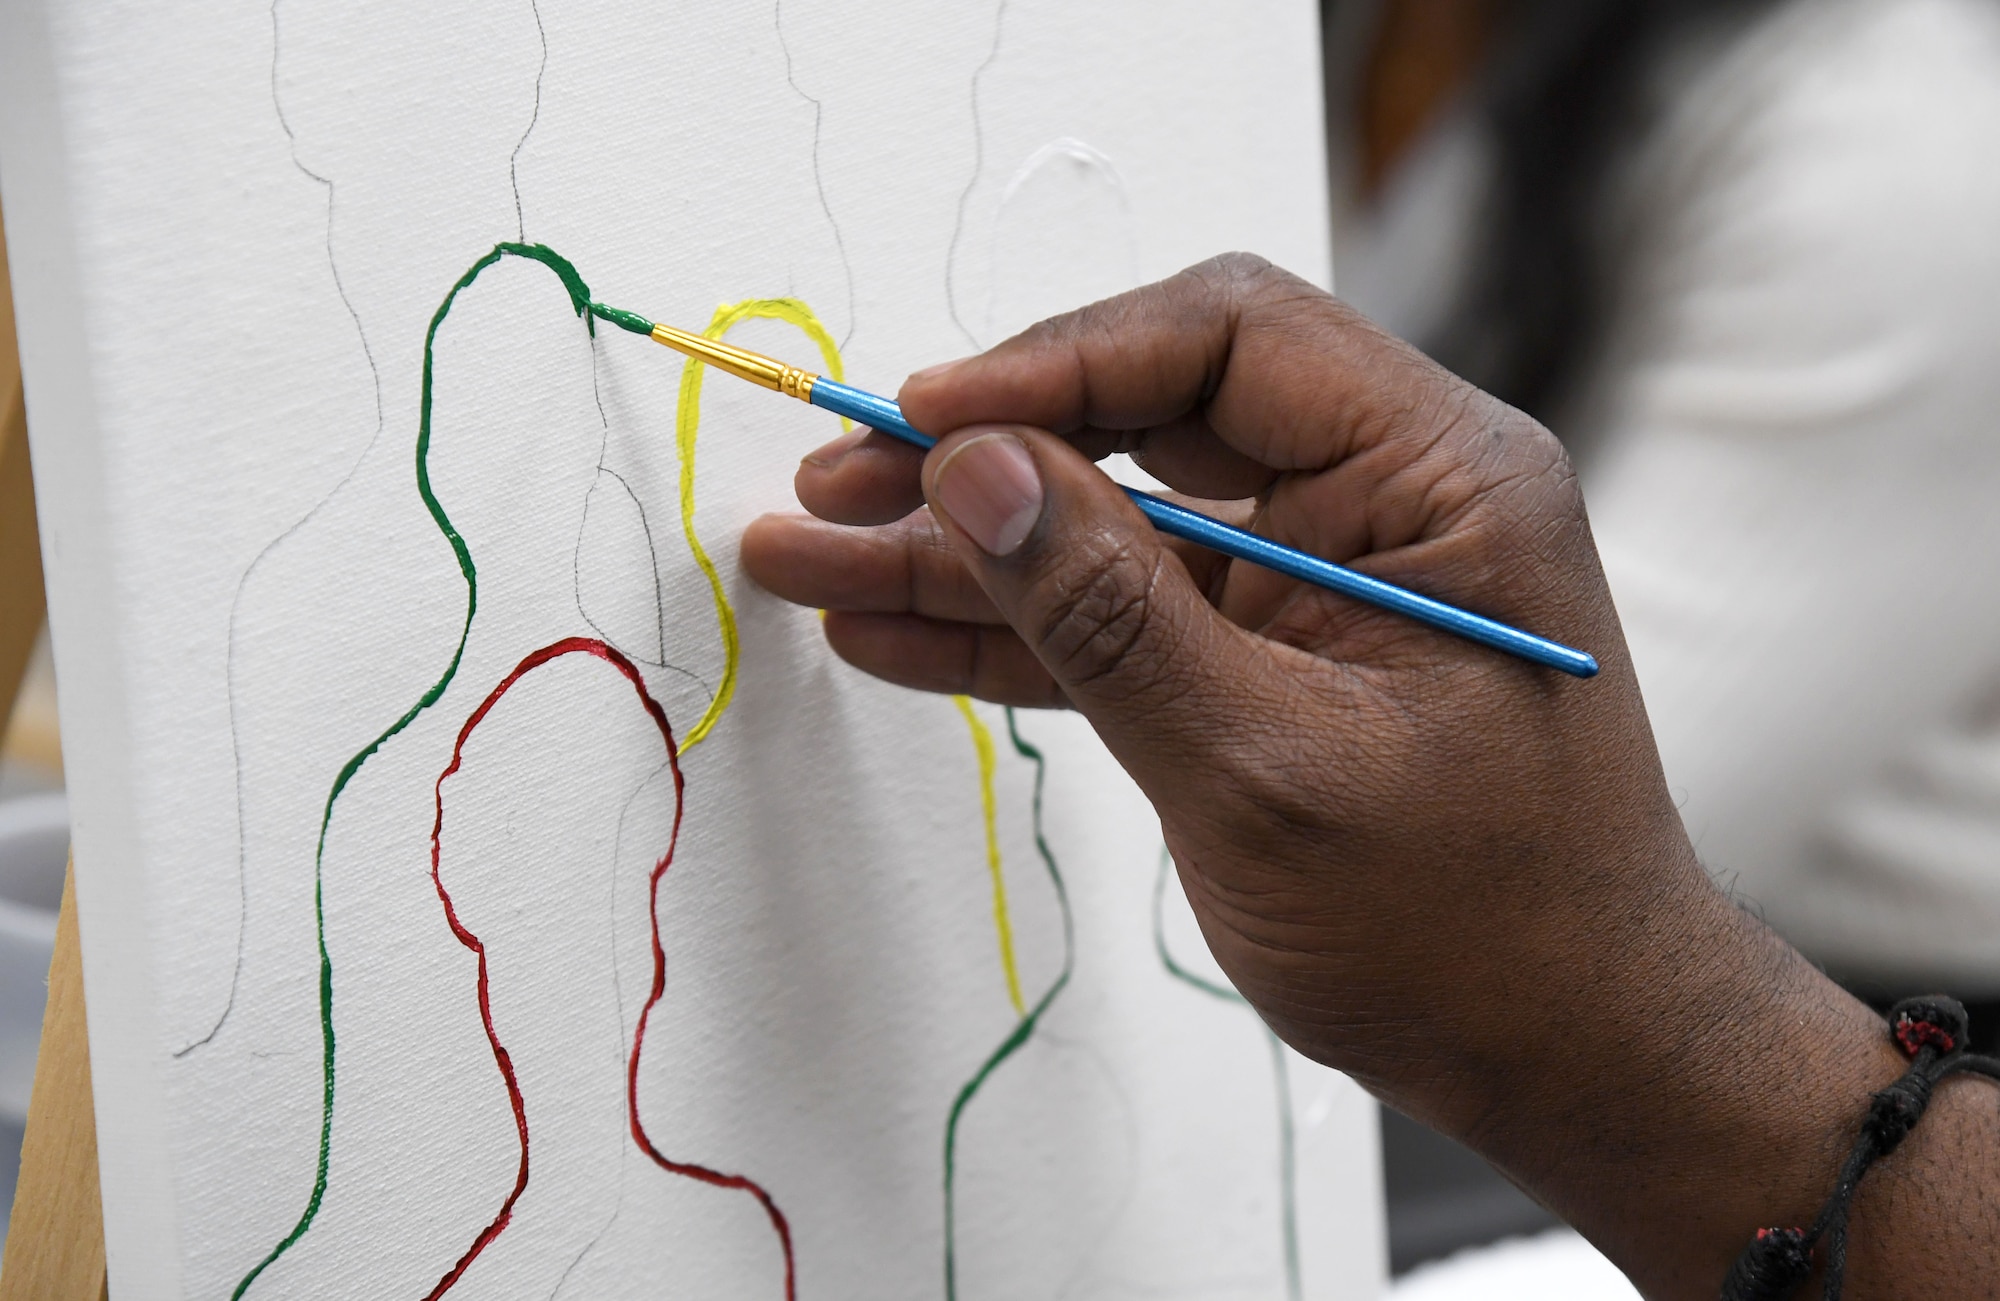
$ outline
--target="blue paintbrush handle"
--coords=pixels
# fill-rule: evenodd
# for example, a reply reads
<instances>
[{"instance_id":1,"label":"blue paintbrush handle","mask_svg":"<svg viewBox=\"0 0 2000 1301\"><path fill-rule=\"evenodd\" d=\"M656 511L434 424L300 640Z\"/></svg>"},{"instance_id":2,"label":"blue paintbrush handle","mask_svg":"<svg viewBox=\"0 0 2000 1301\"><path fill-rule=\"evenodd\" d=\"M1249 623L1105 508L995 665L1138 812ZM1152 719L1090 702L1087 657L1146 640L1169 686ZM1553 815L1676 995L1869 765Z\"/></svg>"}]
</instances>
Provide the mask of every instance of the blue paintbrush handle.
<instances>
[{"instance_id":1,"label":"blue paintbrush handle","mask_svg":"<svg viewBox=\"0 0 2000 1301\"><path fill-rule=\"evenodd\" d=\"M1583 679L1596 675L1599 665L1591 655L1382 581L1281 544L1136 489L1124 489L1159 531L1383 608L1512 655ZM849 418L926 450L936 442L906 423L896 402L819 376L814 382L810 397L812 404Z\"/></svg>"}]
</instances>

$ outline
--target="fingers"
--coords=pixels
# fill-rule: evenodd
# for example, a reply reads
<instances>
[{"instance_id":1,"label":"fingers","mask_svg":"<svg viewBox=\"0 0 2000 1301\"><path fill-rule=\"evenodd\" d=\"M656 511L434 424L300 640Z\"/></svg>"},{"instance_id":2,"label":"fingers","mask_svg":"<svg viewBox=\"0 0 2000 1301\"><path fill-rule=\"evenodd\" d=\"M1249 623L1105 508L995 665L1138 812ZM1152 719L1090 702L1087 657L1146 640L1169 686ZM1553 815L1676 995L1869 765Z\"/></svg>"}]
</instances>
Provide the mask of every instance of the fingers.
<instances>
[{"instance_id":1,"label":"fingers","mask_svg":"<svg viewBox=\"0 0 2000 1301\"><path fill-rule=\"evenodd\" d=\"M1046 669L1009 626L934 621L911 615L829 612L824 623L829 644L841 658L861 670L898 685L933 692L970 695L997 704L1034 708L1065 708L1069 702Z\"/></svg>"},{"instance_id":2,"label":"fingers","mask_svg":"<svg viewBox=\"0 0 2000 1301\"><path fill-rule=\"evenodd\" d=\"M918 427L939 434L976 422L1021 422L1091 444L1109 431L1152 472L1181 491L1212 499L1268 492L1285 476L1311 476L1358 461L1346 475L1365 510L1338 523L1377 549L1422 538L1480 491L1512 474L1505 431L1524 447L1533 423L1457 379L1322 291L1253 257L1229 254L1160 282L1043 323L981 355L910 378L900 394L905 415ZM1474 474L1431 474L1434 490L1374 498L1371 487L1412 467L1474 466Z\"/></svg>"},{"instance_id":3,"label":"fingers","mask_svg":"<svg viewBox=\"0 0 2000 1301\"><path fill-rule=\"evenodd\" d=\"M1280 477L1279 472L1226 445L1209 430L1205 416L1197 410L1149 429L1136 437L1128 437L1132 459L1149 473L1177 491L1226 500L1256 497L1266 493Z\"/></svg>"},{"instance_id":4,"label":"fingers","mask_svg":"<svg viewBox=\"0 0 2000 1301\"><path fill-rule=\"evenodd\" d=\"M950 436L928 455L872 432L846 437L806 459L797 476L800 500L829 526L794 518L758 521L743 542L749 573L782 597L828 610L907 616L962 628L851 625L841 653L893 679L967 690L986 629L1009 623L1064 697L1088 713L1117 714L1127 696L1181 709L1177 673L1203 674L1197 662L1169 657L1190 636L1217 654L1249 640L1212 611L1265 635L1255 654L1297 649L1324 665L1445 655L1464 649L1352 602L1161 539L1085 458L1123 448L1164 481L1200 497L1255 496L1255 530L1278 541L1558 637L1577 622L1562 596L1594 561L1580 502L1559 445L1534 422L1450 375L1319 290L1258 260L1234 255L1035 327L987 353L910 377L900 399L915 426ZM951 465L974 469L948 505ZM870 540L836 527L894 523ZM1000 692L1041 691L1011 674ZM883 646L915 657L900 670Z\"/></svg>"},{"instance_id":5,"label":"fingers","mask_svg":"<svg viewBox=\"0 0 2000 1301\"><path fill-rule=\"evenodd\" d=\"M884 524L900 519L923 503L918 476L924 453L920 448L860 427L804 457L795 477L795 489L802 505L823 519L854 525Z\"/></svg>"},{"instance_id":6,"label":"fingers","mask_svg":"<svg viewBox=\"0 0 2000 1301\"><path fill-rule=\"evenodd\" d=\"M745 570L759 585L783 599L820 610L919 615L926 620L1003 625L998 609L964 564L930 511L921 509L882 527L851 527L800 514L770 514L753 521L742 536L740 556ZM1217 591L1229 562L1218 554L1179 539L1161 538L1203 592ZM1256 509L1254 502L1208 502L1182 498L1182 503L1239 526L1248 526Z\"/></svg>"},{"instance_id":7,"label":"fingers","mask_svg":"<svg viewBox=\"0 0 2000 1301\"><path fill-rule=\"evenodd\" d=\"M991 599L968 571L928 511L920 511L886 526L871 528L848 527L803 515L768 515L751 522L742 538L740 555L745 571L759 584L783 599L822 610L923 615L926 620L994 624L1003 622Z\"/></svg>"},{"instance_id":8,"label":"fingers","mask_svg":"<svg viewBox=\"0 0 2000 1301\"><path fill-rule=\"evenodd\" d=\"M1169 770L1185 770L1190 755L1210 750L1235 717L1261 709L1257 697L1269 669L1258 643L1222 618L1128 498L1065 441L1024 426L977 426L946 437L925 461L925 486L932 510L965 564L1068 702L1084 714L1140 782L1170 784Z\"/></svg>"}]
</instances>

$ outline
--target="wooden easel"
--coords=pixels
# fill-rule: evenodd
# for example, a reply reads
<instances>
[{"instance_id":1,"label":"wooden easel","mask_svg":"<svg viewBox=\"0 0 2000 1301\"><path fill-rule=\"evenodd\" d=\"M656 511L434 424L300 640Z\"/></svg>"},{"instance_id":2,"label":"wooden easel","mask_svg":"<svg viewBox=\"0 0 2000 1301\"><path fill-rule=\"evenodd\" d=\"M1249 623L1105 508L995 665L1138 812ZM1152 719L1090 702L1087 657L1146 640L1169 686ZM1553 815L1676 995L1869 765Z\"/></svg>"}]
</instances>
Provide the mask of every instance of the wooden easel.
<instances>
[{"instance_id":1,"label":"wooden easel","mask_svg":"<svg viewBox=\"0 0 2000 1301\"><path fill-rule=\"evenodd\" d=\"M108 1291L81 964L73 881L66 878L49 982L49 991L14 1204L0 1275L0 1301L106 1301ZM0 224L0 727L10 713L35 640L46 615L26 430L26 418L5 249L4 224Z\"/></svg>"}]
</instances>

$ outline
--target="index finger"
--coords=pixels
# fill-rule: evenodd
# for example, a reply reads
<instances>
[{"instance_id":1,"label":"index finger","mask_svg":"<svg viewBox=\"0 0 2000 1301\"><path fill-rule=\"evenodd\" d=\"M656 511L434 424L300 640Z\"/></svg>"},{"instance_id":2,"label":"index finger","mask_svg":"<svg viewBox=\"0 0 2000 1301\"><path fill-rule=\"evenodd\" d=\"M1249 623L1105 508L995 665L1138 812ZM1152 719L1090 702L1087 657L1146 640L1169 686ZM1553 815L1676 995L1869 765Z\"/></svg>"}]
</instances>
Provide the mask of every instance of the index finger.
<instances>
[{"instance_id":1,"label":"index finger","mask_svg":"<svg viewBox=\"0 0 2000 1301\"><path fill-rule=\"evenodd\" d=\"M1244 495L1246 477L1262 476L1258 491L1279 474L1322 471L1406 431L1421 434L1462 424L1458 413L1439 419L1441 408L1481 403L1499 405L1313 285L1249 254L1226 254L1162 281L1038 324L982 355L910 378L900 393L903 412L920 430L940 434L983 420L1036 425L1083 442L1108 433L1159 477L1181 491L1214 497ZM1417 454L1428 436L1410 443Z\"/></svg>"}]
</instances>

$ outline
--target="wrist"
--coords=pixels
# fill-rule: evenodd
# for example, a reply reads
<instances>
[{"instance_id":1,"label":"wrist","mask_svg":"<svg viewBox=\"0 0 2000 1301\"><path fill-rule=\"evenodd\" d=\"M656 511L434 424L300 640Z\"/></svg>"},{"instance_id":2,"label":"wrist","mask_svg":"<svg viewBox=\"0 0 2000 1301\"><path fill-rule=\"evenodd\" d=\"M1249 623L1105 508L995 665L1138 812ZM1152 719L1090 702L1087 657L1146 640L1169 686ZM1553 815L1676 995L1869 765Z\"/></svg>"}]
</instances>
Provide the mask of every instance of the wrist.
<instances>
[{"instance_id":1,"label":"wrist","mask_svg":"<svg viewBox=\"0 0 2000 1301\"><path fill-rule=\"evenodd\" d=\"M1607 945L1571 970L1574 982L1518 1023L1514 1048L1492 1047L1473 1065L1484 1085L1458 1088L1452 1131L1600 1246L1651 1296L1712 1297L1730 1265L1758 1226L1808 1224L1824 1202L1873 1093L1898 1078L1907 1064L1888 1039L1882 1021L1704 881L1701 899L1678 900L1650 923L1625 927L1615 970L1601 968Z\"/></svg>"},{"instance_id":2,"label":"wrist","mask_svg":"<svg viewBox=\"0 0 2000 1301\"><path fill-rule=\"evenodd\" d=\"M1566 874L1573 887L1532 914L1498 915L1453 941L1479 961L1431 962L1431 973L1411 980L1398 1015L1343 1034L1332 1058L1391 1105L1469 1145L1603 1248L1649 1295L1710 1297L1756 1227L1809 1222L1824 1200L1873 1092L1897 1078L1905 1065L1878 1019L1708 881L1677 825L1656 837L1648 870L1582 868Z\"/></svg>"}]
</instances>

